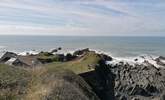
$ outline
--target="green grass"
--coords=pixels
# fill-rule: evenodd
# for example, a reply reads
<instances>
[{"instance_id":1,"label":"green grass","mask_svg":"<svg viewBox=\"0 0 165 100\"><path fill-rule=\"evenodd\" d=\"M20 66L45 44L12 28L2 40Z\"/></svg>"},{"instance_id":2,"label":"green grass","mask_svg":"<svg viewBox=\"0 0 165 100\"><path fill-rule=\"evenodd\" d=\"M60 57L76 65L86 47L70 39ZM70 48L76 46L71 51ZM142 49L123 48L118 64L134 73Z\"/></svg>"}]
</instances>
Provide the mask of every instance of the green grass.
<instances>
[{"instance_id":1,"label":"green grass","mask_svg":"<svg viewBox=\"0 0 165 100\"><path fill-rule=\"evenodd\" d=\"M0 64L0 100L16 100L13 98L17 98L21 97L20 98L25 94L27 90L26 91L28 84L29 79L30 81L30 75L27 70L21 69L22 68L17 68L10 66Z\"/></svg>"},{"instance_id":2,"label":"green grass","mask_svg":"<svg viewBox=\"0 0 165 100\"><path fill-rule=\"evenodd\" d=\"M76 73L78 74L86 72L93 70L94 69L90 67L90 65L94 65L93 66L97 64L98 64L98 62L100 59L100 57L96 54L94 52L90 52L88 53L83 57L79 59L67 62L56 62L45 65L45 67L49 68L47 69L51 71L59 69L67 69L71 70Z\"/></svg>"},{"instance_id":3,"label":"green grass","mask_svg":"<svg viewBox=\"0 0 165 100\"><path fill-rule=\"evenodd\" d=\"M59 91L64 91L63 90L63 88L68 90L72 90L68 86L67 84L71 84L67 82L62 78L67 76L70 74L69 78L70 77L72 77L74 80L75 78L77 76L71 73L73 72L77 74L82 73L93 70L92 68L89 68L89 65L96 65L100 59L100 57L96 54L94 52L90 52L81 58L66 62L56 62L48 64L38 67L30 69L25 69L25 68L9 66L0 64L0 100L42 100L41 98L45 97L55 89L53 88L59 88ZM65 87L66 88L57 85L59 84L63 84ZM72 85L75 90L77 90L75 86L74 88L74 85ZM86 83L80 82L81 83L85 84ZM79 77L78 79L75 80L79 80ZM55 90L57 93L58 91ZM55 95L54 95L55 97L57 96ZM68 96L69 98L69 93Z\"/></svg>"},{"instance_id":4,"label":"green grass","mask_svg":"<svg viewBox=\"0 0 165 100\"><path fill-rule=\"evenodd\" d=\"M44 56L49 57L47 56L52 56L54 54L47 52L41 52L37 55L42 56Z\"/></svg>"},{"instance_id":5,"label":"green grass","mask_svg":"<svg viewBox=\"0 0 165 100\"><path fill-rule=\"evenodd\" d=\"M37 57L38 59L42 61L55 62L59 62L60 61L60 57L58 55L54 55L48 52L42 52L38 54Z\"/></svg>"}]
</instances>

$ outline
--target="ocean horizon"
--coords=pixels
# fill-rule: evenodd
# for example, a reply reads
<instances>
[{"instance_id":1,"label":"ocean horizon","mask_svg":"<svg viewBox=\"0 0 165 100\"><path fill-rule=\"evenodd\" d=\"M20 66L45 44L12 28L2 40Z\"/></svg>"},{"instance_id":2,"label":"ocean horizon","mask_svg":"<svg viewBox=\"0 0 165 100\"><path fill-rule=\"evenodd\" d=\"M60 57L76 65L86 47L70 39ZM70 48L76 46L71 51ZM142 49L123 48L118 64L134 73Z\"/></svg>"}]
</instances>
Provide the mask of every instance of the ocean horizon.
<instances>
[{"instance_id":1,"label":"ocean horizon","mask_svg":"<svg viewBox=\"0 0 165 100\"><path fill-rule=\"evenodd\" d=\"M89 48L98 51L107 53L115 57L133 57L143 55L161 56L165 56L165 46L164 48L165 41L165 37L157 36L158 37L146 36L29 36L15 35L17 36L11 35L1 35L0 38L0 54L7 51L18 52L22 52L34 50L32 51L47 51L51 50L55 48L62 47L62 50L64 53L69 51L73 51L78 49Z\"/></svg>"}]
</instances>

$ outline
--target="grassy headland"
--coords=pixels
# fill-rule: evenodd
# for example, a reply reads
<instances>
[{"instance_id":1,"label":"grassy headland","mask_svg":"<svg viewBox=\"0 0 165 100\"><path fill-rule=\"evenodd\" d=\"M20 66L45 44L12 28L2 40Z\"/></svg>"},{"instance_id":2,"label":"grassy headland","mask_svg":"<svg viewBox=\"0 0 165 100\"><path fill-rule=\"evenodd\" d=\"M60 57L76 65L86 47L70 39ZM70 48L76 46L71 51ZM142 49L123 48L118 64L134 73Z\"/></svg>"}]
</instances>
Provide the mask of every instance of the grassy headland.
<instances>
[{"instance_id":1,"label":"grassy headland","mask_svg":"<svg viewBox=\"0 0 165 100\"><path fill-rule=\"evenodd\" d=\"M92 66L95 66L101 58L95 53L93 52L88 52L81 57L70 61L62 62L55 61L52 63L41 65L34 68L26 68L14 66L10 66L2 64L0 66L0 100L67 100L73 100L73 98L77 98L77 100L98 100L98 98L92 90L92 89L80 76L76 75L82 73L87 72L93 70ZM55 57L51 55L41 55L39 56L47 60L47 56L48 56L52 59L51 57Z\"/></svg>"}]
</instances>

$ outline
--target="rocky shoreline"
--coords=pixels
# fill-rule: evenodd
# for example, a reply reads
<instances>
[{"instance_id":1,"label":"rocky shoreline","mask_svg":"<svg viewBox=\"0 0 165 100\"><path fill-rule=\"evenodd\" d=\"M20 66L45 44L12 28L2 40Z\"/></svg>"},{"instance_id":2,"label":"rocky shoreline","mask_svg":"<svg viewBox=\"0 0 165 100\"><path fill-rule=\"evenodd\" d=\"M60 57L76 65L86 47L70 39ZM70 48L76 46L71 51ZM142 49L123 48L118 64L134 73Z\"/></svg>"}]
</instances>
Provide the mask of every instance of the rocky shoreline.
<instances>
[{"instance_id":1,"label":"rocky shoreline","mask_svg":"<svg viewBox=\"0 0 165 100\"><path fill-rule=\"evenodd\" d=\"M159 68L158 68L153 65L149 63L144 65L145 64L135 64L134 66L127 64L129 63L123 64L125 63L120 63L120 64L113 66L109 65L109 68L111 71L115 76L115 97L122 100L127 100L125 99L132 100L130 99L137 100L164 100L165 98L164 99L165 93L164 95L165 87L165 70L163 67Z\"/></svg>"},{"instance_id":2,"label":"rocky shoreline","mask_svg":"<svg viewBox=\"0 0 165 100\"><path fill-rule=\"evenodd\" d=\"M33 55L24 56L16 55L15 53L7 52L0 60L1 64L2 63L8 64L3 61L13 60L17 60L11 65L20 66L25 66L34 67L34 62L32 61L35 61L36 66L44 64L48 64L54 62L67 62L80 61L86 59L91 56L85 56L88 55L90 51L91 52L98 58L99 58L99 62L93 65L91 64L87 66L93 68L93 70L77 74L79 75L77 76L81 76L92 89L91 90L93 95L97 95L95 98L102 100L165 100L165 57L159 56L161 57L155 58L150 57L149 60L147 57L143 56L139 58L135 58L130 61L119 59L121 60L119 60L108 55L102 53L98 53L87 48L85 49L75 51L73 54L67 53L66 55L57 53L53 54L53 52L57 52L57 51L62 49L58 48L58 50L54 50L51 52L40 52L39 54ZM68 99L68 100L72 100L74 98L70 99L72 98ZM91 99L91 98L87 98L85 100ZM13 59L13 58L17 58L18 59ZM83 100L81 99L76 99L79 100ZM31 63L33 64L28 64ZM50 99L53 100L55 99ZM62 100L64 99L59 99Z\"/></svg>"}]
</instances>

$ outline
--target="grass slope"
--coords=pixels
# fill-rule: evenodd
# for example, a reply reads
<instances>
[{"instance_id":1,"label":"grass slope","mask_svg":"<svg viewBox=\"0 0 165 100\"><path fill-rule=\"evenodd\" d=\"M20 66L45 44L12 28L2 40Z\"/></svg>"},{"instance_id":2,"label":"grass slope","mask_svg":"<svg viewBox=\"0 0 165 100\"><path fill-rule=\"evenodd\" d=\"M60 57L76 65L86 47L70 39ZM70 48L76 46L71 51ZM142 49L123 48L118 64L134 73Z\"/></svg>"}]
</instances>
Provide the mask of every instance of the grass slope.
<instances>
[{"instance_id":1,"label":"grass slope","mask_svg":"<svg viewBox=\"0 0 165 100\"><path fill-rule=\"evenodd\" d=\"M48 69L54 71L52 70L61 69L67 69L71 70L77 74L83 73L86 72L93 70L95 70L91 67L94 66L95 66L101 58L94 52L87 52L83 57L72 61L66 62L56 62L45 65Z\"/></svg>"},{"instance_id":2,"label":"grass slope","mask_svg":"<svg viewBox=\"0 0 165 100\"><path fill-rule=\"evenodd\" d=\"M38 67L31 69L20 68L4 65L0 65L0 100L74 100L76 97L76 100L99 100L97 96L93 92L91 88L80 76L76 75L77 74L93 70L93 69L89 68L89 65L93 65L97 64L100 59L98 55L93 52L88 52L90 53L85 54L82 58L67 62L57 62Z\"/></svg>"},{"instance_id":3,"label":"grass slope","mask_svg":"<svg viewBox=\"0 0 165 100\"><path fill-rule=\"evenodd\" d=\"M5 65L0 64L0 100L18 100L18 98L22 98L27 91L29 80L30 82L31 76L28 71L20 68L17 68Z\"/></svg>"}]
</instances>

